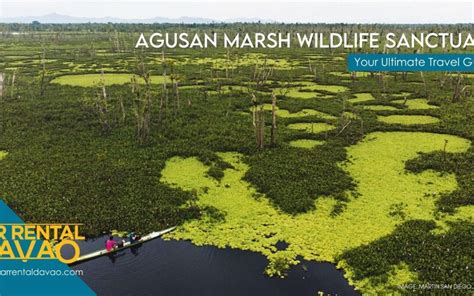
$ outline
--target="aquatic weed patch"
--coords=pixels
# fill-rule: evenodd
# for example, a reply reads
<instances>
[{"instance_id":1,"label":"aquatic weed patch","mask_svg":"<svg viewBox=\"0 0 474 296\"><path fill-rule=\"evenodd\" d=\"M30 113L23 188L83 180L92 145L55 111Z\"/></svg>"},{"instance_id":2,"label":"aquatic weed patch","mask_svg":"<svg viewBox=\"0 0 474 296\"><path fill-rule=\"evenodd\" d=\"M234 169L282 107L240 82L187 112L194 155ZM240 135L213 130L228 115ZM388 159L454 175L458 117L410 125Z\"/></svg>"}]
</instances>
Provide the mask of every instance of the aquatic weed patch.
<instances>
[{"instance_id":1,"label":"aquatic weed patch","mask_svg":"<svg viewBox=\"0 0 474 296\"><path fill-rule=\"evenodd\" d=\"M470 141L455 136L418 132L376 132L368 135L361 143L348 147L349 161L342 164L343 168L357 181L357 197L347 197L344 209L335 216L331 214L340 200L335 196L319 196L314 203L314 210L296 215L289 215L274 208L268 198L259 194L243 178L249 166L242 161L242 157L235 153L221 153L220 158L232 165L233 169L226 169L220 183L206 176L208 167L195 158L186 158L176 157L168 160L162 174L161 181L184 190L198 190L198 203L202 206L212 206L225 215L225 220L218 222L205 218L187 222L169 237L177 239L188 239L199 245L214 245L220 247L229 247L255 251L264 254L270 261L268 273L281 276L285 271L275 269L274 261L282 257L293 264L297 255L309 260L324 260L335 262L337 257L347 251L375 241L392 233L400 223L414 219L429 221L434 219L434 212L437 195L427 198L426 194L450 192L456 189L457 184L453 174L442 175L431 171L426 171L416 174L406 172L404 162L417 157L418 153L442 150L446 139L452 144L446 150L451 153L462 152L470 147ZM364 291L371 291L371 287L352 273L348 273L351 281ZM394 204L403 203L403 216L390 214ZM279 241L288 242L288 248L279 252L274 245ZM418 248L419 244L414 244L412 248Z\"/></svg>"},{"instance_id":2,"label":"aquatic weed patch","mask_svg":"<svg viewBox=\"0 0 474 296\"><path fill-rule=\"evenodd\" d=\"M384 123L390 124L411 125L430 124L434 124L440 122L440 119L436 117L425 115L391 115L385 116L379 115L381 116L377 116L377 120Z\"/></svg>"},{"instance_id":3,"label":"aquatic weed patch","mask_svg":"<svg viewBox=\"0 0 474 296\"><path fill-rule=\"evenodd\" d=\"M362 102L371 101L375 100L375 99L371 93L357 93L353 95L355 98L348 99L349 102L354 103L358 103Z\"/></svg>"},{"instance_id":4,"label":"aquatic weed patch","mask_svg":"<svg viewBox=\"0 0 474 296\"><path fill-rule=\"evenodd\" d=\"M75 86L90 87L97 86L101 79L101 74L77 74L73 75L65 75L57 77L50 82L55 83L63 85ZM104 76L105 85L117 85L130 83L133 74L117 73L105 73ZM164 80L163 76L156 75L151 77L151 82L154 84L162 84ZM166 78L166 82L169 82L169 78ZM140 81L139 77L137 81Z\"/></svg>"},{"instance_id":5,"label":"aquatic weed patch","mask_svg":"<svg viewBox=\"0 0 474 296\"><path fill-rule=\"evenodd\" d=\"M332 115L313 109L303 109L299 111L294 113L290 113L288 110L284 109L278 109L280 110L276 111L276 115L285 118L295 118L309 116L315 116L323 119L327 119L331 120L336 119L336 117Z\"/></svg>"},{"instance_id":6,"label":"aquatic weed patch","mask_svg":"<svg viewBox=\"0 0 474 296\"><path fill-rule=\"evenodd\" d=\"M304 83L307 85L301 88L302 90L311 91L322 91L334 93L341 93L349 91L349 88L345 86L341 85L329 85L319 84L310 82L308 83Z\"/></svg>"},{"instance_id":7,"label":"aquatic weed patch","mask_svg":"<svg viewBox=\"0 0 474 296\"><path fill-rule=\"evenodd\" d=\"M306 99L325 98L329 98L330 96L325 95L318 92L313 91L303 90L302 88L296 87L293 87L289 88L274 88L273 90L275 94L283 94L288 97L292 98L301 99Z\"/></svg>"},{"instance_id":8,"label":"aquatic weed patch","mask_svg":"<svg viewBox=\"0 0 474 296\"><path fill-rule=\"evenodd\" d=\"M363 109L374 111L395 111L400 110L397 108L392 106L384 105L366 105L362 107L365 108Z\"/></svg>"},{"instance_id":9,"label":"aquatic weed patch","mask_svg":"<svg viewBox=\"0 0 474 296\"><path fill-rule=\"evenodd\" d=\"M7 156L9 154L5 151L1 151L0 149L0 160L1 160Z\"/></svg>"},{"instance_id":10,"label":"aquatic weed patch","mask_svg":"<svg viewBox=\"0 0 474 296\"><path fill-rule=\"evenodd\" d=\"M269 57L265 54L259 53L248 53L240 56L233 56L228 58L224 55L216 57L188 57L172 58L173 64L177 66L198 65L207 65L214 69L224 70L227 69L236 69L240 67L248 67L257 65L260 66L266 65L273 68L283 70L289 70L298 65L298 63L290 61L284 58L273 58ZM157 58L156 62L161 64L161 58Z\"/></svg>"},{"instance_id":11,"label":"aquatic weed patch","mask_svg":"<svg viewBox=\"0 0 474 296\"><path fill-rule=\"evenodd\" d=\"M314 116L318 117L322 119L327 119L332 120L336 119L336 117L330 114L313 109L308 109L306 108L301 110L297 112L292 113L288 110L286 109L280 108L276 106L275 109L276 109L275 113L278 117L287 118L299 118L309 116ZM264 104L260 106L265 110L268 111L272 111L272 105L270 104ZM252 110L254 108L251 108L251 112Z\"/></svg>"},{"instance_id":12,"label":"aquatic weed patch","mask_svg":"<svg viewBox=\"0 0 474 296\"><path fill-rule=\"evenodd\" d=\"M287 128L306 132L311 133L320 133L330 131L335 129L336 127L330 124L318 122L314 122L316 123L293 123L288 125Z\"/></svg>"},{"instance_id":13,"label":"aquatic weed patch","mask_svg":"<svg viewBox=\"0 0 474 296\"><path fill-rule=\"evenodd\" d=\"M456 291L463 294L473 288L466 288L474 277L473 266L474 252L472 246L472 238L474 234L474 223L458 222L451 222L449 232L437 234L432 231L436 229L436 224L432 221L412 220L400 225L393 233L367 245L359 247L344 253L340 258L342 263L338 265L348 270L350 278L360 289L368 294L415 294L424 290L417 288L432 283L438 283L446 286L453 285L465 286L461 288L447 288L451 292ZM383 256L380 255L383 249Z\"/></svg>"},{"instance_id":14,"label":"aquatic weed patch","mask_svg":"<svg viewBox=\"0 0 474 296\"><path fill-rule=\"evenodd\" d=\"M390 101L393 103L404 105L408 108L406 109L415 110L420 110L433 109L437 109L440 107L433 105L429 104L428 100L426 99L419 98L417 99L409 99L405 100L403 99Z\"/></svg>"}]
</instances>

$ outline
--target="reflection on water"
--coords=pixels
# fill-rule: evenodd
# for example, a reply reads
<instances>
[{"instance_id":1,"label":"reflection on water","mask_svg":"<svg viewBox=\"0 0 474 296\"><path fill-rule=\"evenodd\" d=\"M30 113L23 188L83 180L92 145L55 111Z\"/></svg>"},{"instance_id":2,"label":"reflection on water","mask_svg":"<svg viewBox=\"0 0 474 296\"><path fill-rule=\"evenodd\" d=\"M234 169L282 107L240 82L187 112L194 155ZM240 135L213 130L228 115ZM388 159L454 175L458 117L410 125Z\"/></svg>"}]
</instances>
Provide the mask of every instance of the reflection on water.
<instances>
[{"instance_id":1,"label":"reflection on water","mask_svg":"<svg viewBox=\"0 0 474 296\"><path fill-rule=\"evenodd\" d=\"M267 264L267 259L260 254L247 251L227 249L220 249L208 246L198 247L186 241L165 241L159 238L141 245L121 251L114 255L100 257L74 266L72 268L83 270L84 274L81 278L99 295L187 295L259 295L317 295L318 291L333 295L355 295L356 293L344 278L342 272L336 269L333 264L327 263L304 262L291 270L285 279L267 277L263 272ZM106 236L80 243L81 248L81 255L104 248Z\"/></svg>"}]
</instances>

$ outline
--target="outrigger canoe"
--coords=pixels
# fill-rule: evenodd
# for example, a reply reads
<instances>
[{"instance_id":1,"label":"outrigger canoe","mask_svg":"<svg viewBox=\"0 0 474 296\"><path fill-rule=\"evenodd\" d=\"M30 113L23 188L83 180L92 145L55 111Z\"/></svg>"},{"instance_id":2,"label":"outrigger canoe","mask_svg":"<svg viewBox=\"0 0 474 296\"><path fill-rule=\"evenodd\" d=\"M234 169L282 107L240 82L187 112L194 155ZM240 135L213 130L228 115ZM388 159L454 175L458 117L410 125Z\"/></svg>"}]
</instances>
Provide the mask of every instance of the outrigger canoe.
<instances>
[{"instance_id":1,"label":"outrigger canoe","mask_svg":"<svg viewBox=\"0 0 474 296\"><path fill-rule=\"evenodd\" d=\"M101 250L81 256L75 261L70 265L75 264L96 258L102 256L112 254L122 250L128 248L138 245L156 238L171 231L175 229L177 227L170 227L172 228L165 229L161 231L153 232L149 234L144 236L137 241L133 243L128 242L128 241L124 243L122 247L112 249L111 251L107 251L106 249Z\"/></svg>"}]
</instances>

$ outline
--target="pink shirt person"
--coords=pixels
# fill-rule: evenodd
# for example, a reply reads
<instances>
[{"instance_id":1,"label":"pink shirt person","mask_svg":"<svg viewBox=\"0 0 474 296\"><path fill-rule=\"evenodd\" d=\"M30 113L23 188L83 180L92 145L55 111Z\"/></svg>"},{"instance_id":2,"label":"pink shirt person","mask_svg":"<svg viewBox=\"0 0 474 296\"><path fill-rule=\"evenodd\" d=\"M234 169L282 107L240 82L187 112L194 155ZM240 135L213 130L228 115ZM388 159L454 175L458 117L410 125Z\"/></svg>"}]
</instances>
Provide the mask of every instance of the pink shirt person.
<instances>
[{"instance_id":1,"label":"pink shirt person","mask_svg":"<svg viewBox=\"0 0 474 296\"><path fill-rule=\"evenodd\" d=\"M111 251L117 244L113 239L113 237L110 237L106 242L106 249L107 251Z\"/></svg>"}]
</instances>

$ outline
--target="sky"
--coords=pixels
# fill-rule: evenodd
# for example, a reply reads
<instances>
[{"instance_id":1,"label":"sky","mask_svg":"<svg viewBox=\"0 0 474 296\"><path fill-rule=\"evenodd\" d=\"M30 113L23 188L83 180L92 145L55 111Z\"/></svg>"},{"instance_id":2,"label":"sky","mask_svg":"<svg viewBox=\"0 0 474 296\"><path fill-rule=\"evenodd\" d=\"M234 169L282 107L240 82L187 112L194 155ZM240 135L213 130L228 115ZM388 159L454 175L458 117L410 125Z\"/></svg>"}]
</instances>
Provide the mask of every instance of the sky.
<instances>
[{"instance_id":1,"label":"sky","mask_svg":"<svg viewBox=\"0 0 474 296\"><path fill-rule=\"evenodd\" d=\"M209 1L177 0L173 1L153 0L141 0L137 1L127 0L116 1L110 0L87 1L83 0L0 0L0 18L28 16L39 16L54 13L78 17L116 17L126 19L143 19L157 17L177 18L182 17L196 17L212 19L219 21L235 19L254 19L269 20L281 22L323 22L336 23L340 22L353 23L474 23L474 0L467 0L454 1L444 0L436 2L424 0L397 0L374 0L362 2L354 0L334 1L320 0L291 2L274 0L242 0L237 2L231 0Z\"/></svg>"}]
</instances>

